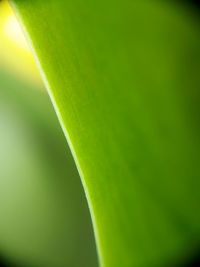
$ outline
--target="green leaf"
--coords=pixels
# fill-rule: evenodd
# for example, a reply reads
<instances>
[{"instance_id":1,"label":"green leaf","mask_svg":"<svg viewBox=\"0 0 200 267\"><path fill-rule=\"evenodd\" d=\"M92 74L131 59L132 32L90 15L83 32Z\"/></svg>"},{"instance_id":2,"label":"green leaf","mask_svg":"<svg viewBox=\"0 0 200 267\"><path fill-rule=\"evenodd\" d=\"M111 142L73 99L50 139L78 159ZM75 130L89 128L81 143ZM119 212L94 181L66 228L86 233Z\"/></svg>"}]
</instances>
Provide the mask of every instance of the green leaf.
<instances>
[{"instance_id":1,"label":"green leaf","mask_svg":"<svg viewBox=\"0 0 200 267\"><path fill-rule=\"evenodd\" d=\"M99 1L85 0L11 0L32 46L57 114L66 136L81 176L91 212L100 259L101 267L135 267L165 266L183 262L198 247L200 227L199 202L200 148L199 104L200 66L200 56L199 19L193 11L171 1L157 1L103 0Z\"/></svg>"}]
</instances>

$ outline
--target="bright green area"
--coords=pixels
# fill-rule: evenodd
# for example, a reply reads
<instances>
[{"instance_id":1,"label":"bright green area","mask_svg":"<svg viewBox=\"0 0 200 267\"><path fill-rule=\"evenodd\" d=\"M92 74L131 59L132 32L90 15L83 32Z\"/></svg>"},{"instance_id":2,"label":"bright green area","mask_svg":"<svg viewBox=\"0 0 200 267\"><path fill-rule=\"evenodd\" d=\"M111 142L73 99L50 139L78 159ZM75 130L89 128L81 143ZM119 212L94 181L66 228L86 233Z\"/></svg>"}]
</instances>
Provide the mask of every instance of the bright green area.
<instances>
[{"instance_id":1,"label":"bright green area","mask_svg":"<svg viewBox=\"0 0 200 267\"><path fill-rule=\"evenodd\" d=\"M97 263L94 240L89 213L78 173L74 164L72 157L49 100L44 90L33 88L29 85L21 82L0 69L0 254L16 266L37 267L63 267L68 266L77 267L81 266L88 267L96 267Z\"/></svg>"},{"instance_id":2,"label":"bright green area","mask_svg":"<svg viewBox=\"0 0 200 267\"><path fill-rule=\"evenodd\" d=\"M200 127L199 123L200 47L199 19L193 11L170 1L159 1L145 0L139 1L123 0L12 0L13 5L28 35L33 47L57 113L71 148L82 179L89 203L94 225L99 254L102 267L162 267L184 261L197 246L199 242L200 224L199 204L200 200L199 188L200 184Z\"/></svg>"}]
</instances>

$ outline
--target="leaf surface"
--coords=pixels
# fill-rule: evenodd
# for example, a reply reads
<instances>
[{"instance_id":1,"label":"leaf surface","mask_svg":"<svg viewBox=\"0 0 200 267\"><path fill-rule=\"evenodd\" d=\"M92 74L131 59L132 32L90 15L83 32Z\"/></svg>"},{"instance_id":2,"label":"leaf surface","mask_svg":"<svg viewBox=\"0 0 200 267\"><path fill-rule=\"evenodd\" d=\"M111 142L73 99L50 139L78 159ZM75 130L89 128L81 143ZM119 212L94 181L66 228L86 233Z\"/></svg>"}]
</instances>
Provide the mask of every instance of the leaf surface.
<instances>
[{"instance_id":1,"label":"leaf surface","mask_svg":"<svg viewBox=\"0 0 200 267\"><path fill-rule=\"evenodd\" d=\"M199 113L200 53L199 19L193 11L171 1L154 1L104 0L100 1L86 0L11 0L33 49L55 109L66 136L81 176L91 212L101 264L102 267L145 267L170 265L181 262L195 250L199 241L200 221L199 211L200 139Z\"/></svg>"}]
</instances>

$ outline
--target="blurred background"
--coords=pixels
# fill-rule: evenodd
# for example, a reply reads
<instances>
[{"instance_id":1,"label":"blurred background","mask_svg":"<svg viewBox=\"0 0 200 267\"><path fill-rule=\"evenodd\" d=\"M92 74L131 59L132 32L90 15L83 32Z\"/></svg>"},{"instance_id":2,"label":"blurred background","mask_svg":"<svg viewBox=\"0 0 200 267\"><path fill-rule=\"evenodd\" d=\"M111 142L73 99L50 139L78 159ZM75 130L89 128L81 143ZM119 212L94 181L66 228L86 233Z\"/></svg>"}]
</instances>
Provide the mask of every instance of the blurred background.
<instances>
[{"instance_id":1,"label":"blurred background","mask_svg":"<svg viewBox=\"0 0 200 267\"><path fill-rule=\"evenodd\" d=\"M22 32L9 6L7 1L0 1L0 8L0 256L1 266L27 266L44 267L81 266L90 267L97 266L97 259L89 212L78 173L65 139L36 67L31 53L27 45Z\"/></svg>"},{"instance_id":2,"label":"blurred background","mask_svg":"<svg viewBox=\"0 0 200 267\"><path fill-rule=\"evenodd\" d=\"M97 267L97 258L91 221L86 201L79 177L70 152L34 62L33 57L20 28L7 1L0 1L0 258L1 266L52 267ZM199 1L179 1L180 4L199 12ZM199 255L195 252L194 257L185 263L184 267L195 266L200 266Z\"/></svg>"}]
</instances>

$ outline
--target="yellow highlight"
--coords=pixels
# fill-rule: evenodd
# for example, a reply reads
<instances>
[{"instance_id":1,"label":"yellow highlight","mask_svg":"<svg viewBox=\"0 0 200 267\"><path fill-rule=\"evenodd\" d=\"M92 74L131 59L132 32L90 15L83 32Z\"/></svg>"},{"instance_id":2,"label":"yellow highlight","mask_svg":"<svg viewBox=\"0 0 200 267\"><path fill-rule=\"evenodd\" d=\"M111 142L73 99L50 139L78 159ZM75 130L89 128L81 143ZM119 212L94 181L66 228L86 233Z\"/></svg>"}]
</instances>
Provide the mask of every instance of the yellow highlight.
<instances>
[{"instance_id":1,"label":"yellow highlight","mask_svg":"<svg viewBox=\"0 0 200 267\"><path fill-rule=\"evenodd\" d=\"M0 3L0 68L4 68L11 72L18 77L22 79L35 84L40 87L42 87L42 82L34 60L31 52L28 46L25 38L20 26L17 21L9 4L7 0Z\"/></svg>"},{"instance_id":2,"label":"yellow highlight","mask_svg":"<svg viewBox=\"0 0 200 267\"><path fill-rule=\"evenodd\" d=\"M16 43L16 45L17 45L24 49L29 50L29 48L26 41L21 29L14 16L13 15L9 15L6 20L5 22L4 31L6 36Z\"/></svg>"}]
</instances>

